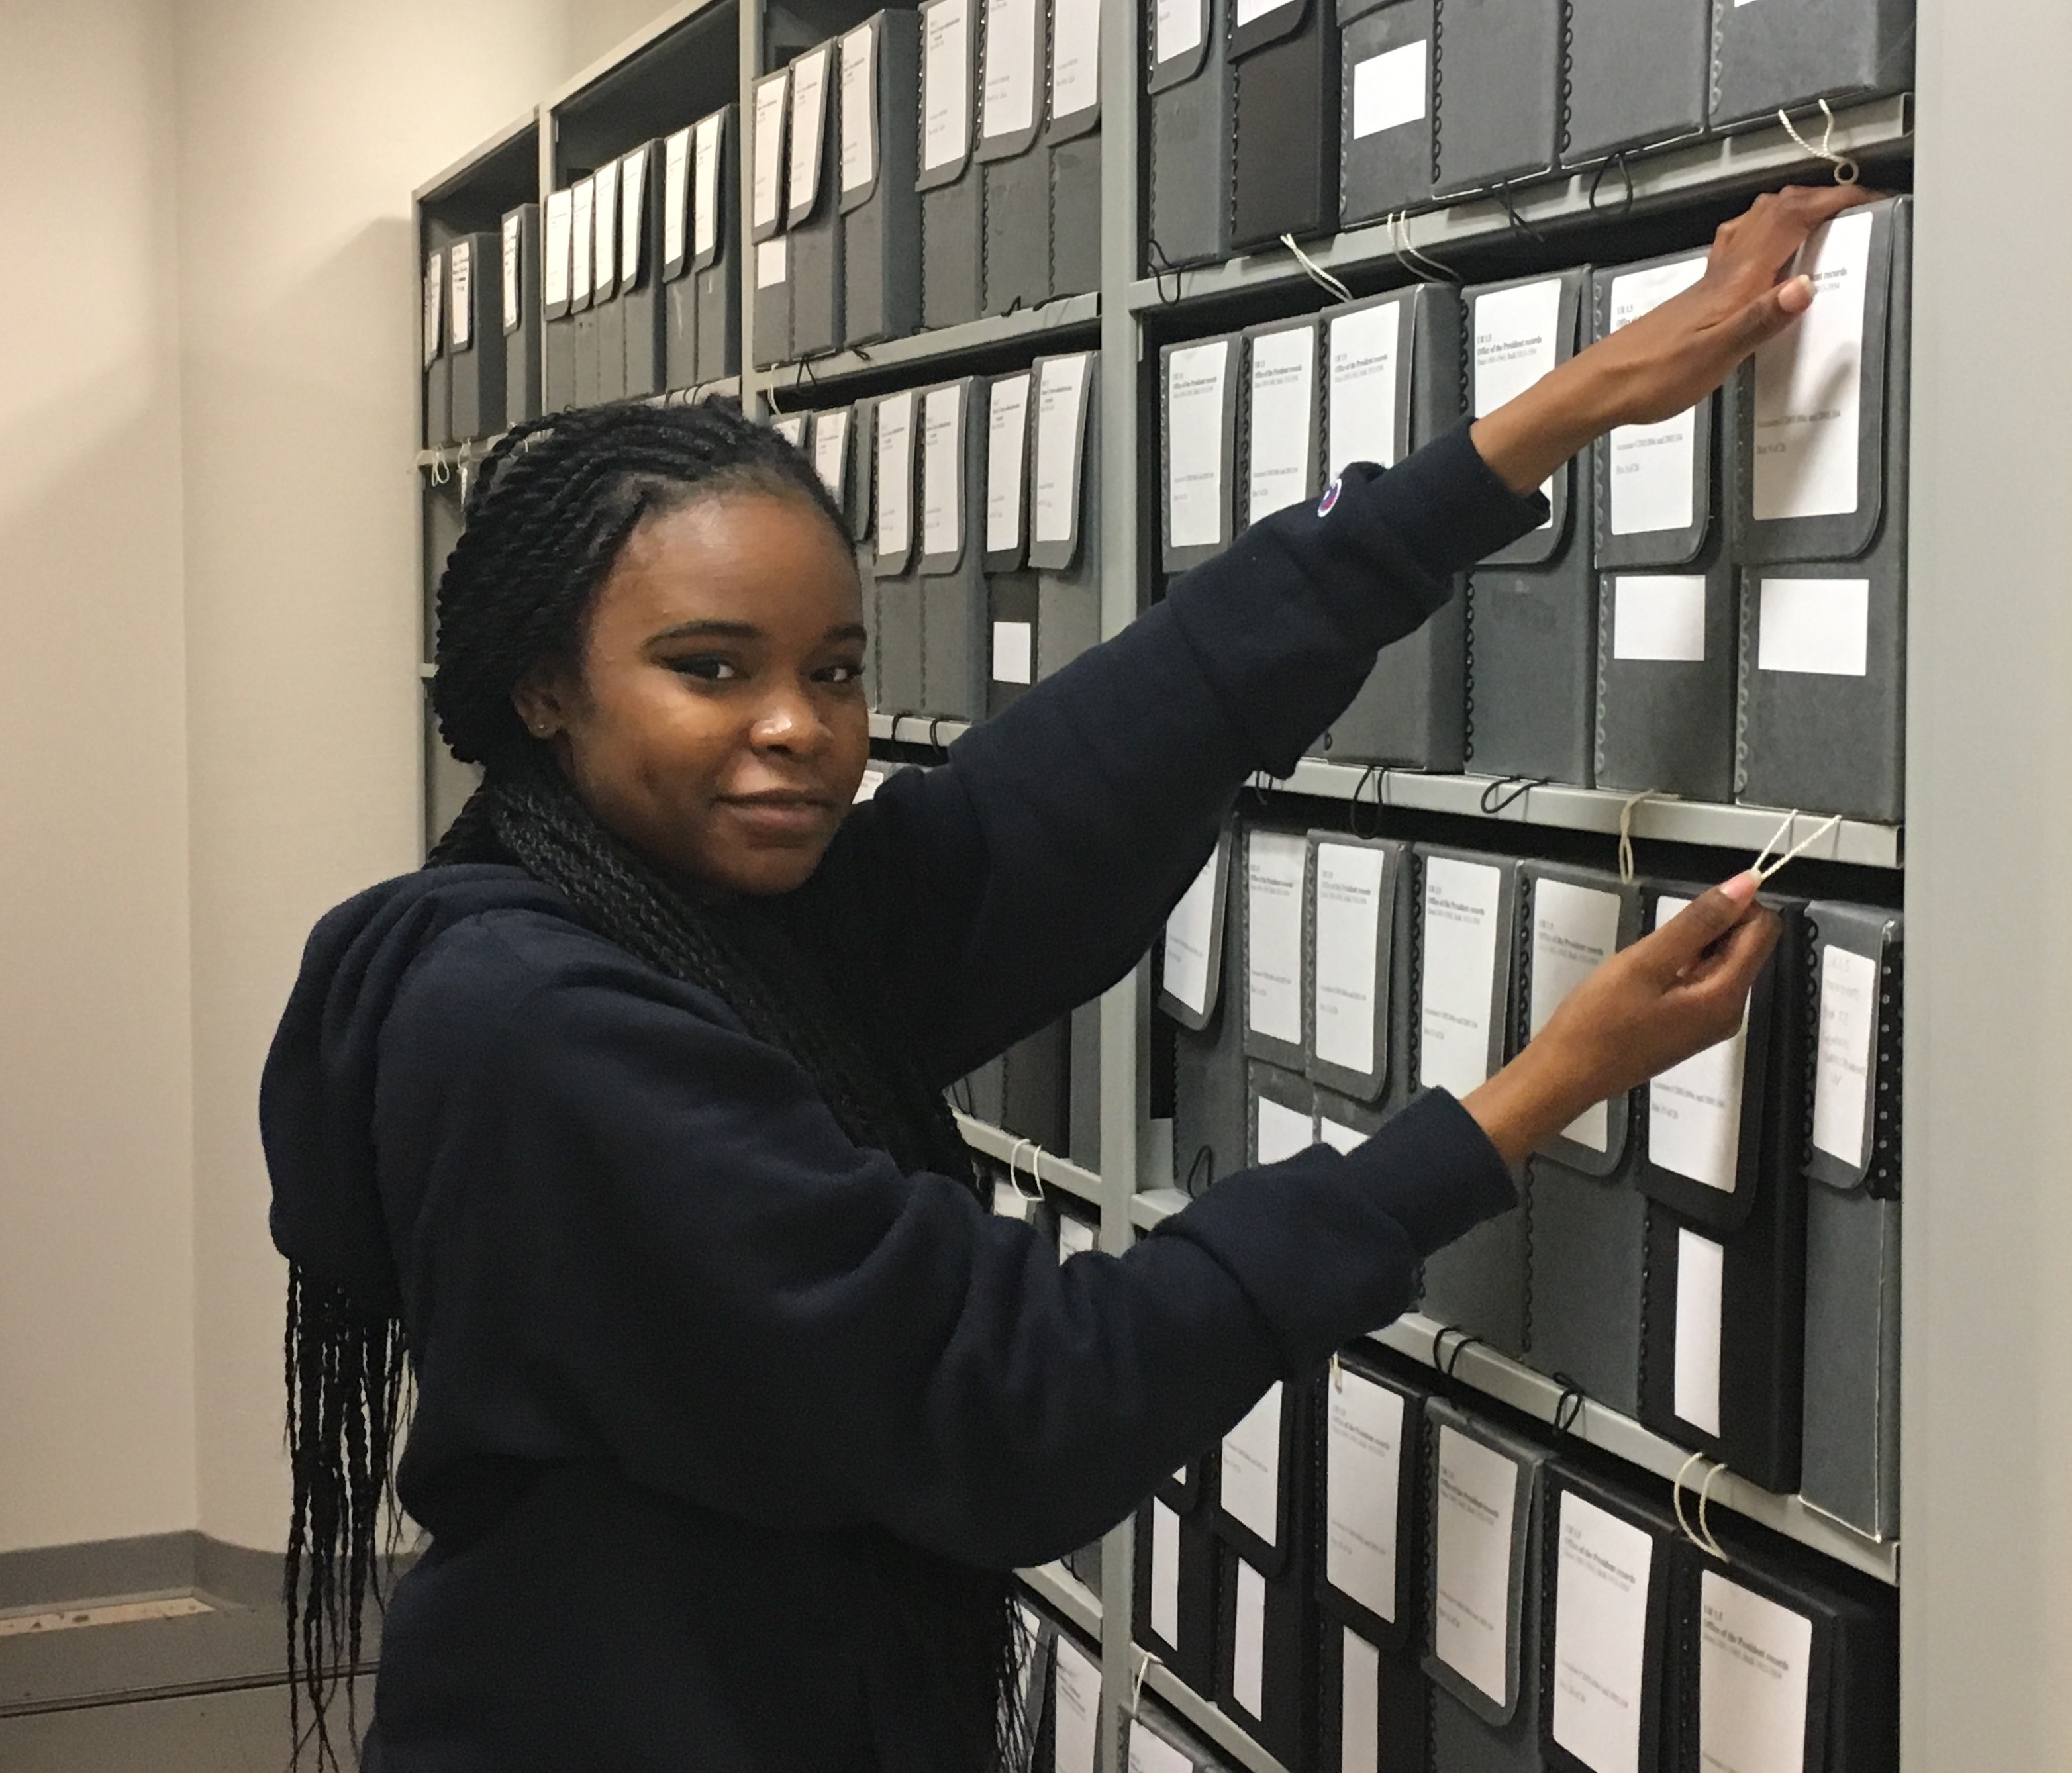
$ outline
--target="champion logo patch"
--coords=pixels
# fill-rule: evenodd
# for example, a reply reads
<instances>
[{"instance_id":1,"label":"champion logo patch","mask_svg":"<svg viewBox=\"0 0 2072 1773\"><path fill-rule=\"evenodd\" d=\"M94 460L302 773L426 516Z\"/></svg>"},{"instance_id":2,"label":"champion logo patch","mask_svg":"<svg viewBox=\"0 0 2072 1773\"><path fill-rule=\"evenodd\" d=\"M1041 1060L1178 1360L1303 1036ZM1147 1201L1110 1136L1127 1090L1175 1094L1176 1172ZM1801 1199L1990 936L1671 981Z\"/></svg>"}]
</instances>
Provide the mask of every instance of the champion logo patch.
<instances>
[{"instance_id":1,"label":"champion logo patch","mask_svg":"<svg viewBox=\"0 0 2072 1773\"><path fill-rule=\"evenodd\" d=\"M1318 514L1320 517L1329 514L1334 507L1339 498L1342 483L1341 479L1334 479L1322 494L1318 508Z\"/></svg>"}]
</instances>

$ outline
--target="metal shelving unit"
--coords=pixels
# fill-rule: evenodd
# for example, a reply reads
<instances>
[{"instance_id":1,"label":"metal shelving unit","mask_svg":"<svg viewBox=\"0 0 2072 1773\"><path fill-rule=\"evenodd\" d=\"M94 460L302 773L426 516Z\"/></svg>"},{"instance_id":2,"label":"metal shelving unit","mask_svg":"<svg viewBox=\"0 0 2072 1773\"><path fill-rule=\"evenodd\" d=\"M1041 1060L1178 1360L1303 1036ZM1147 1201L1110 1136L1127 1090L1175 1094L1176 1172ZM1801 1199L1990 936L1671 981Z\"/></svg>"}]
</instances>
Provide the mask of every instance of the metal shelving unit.
<instances>
[{"instance_id":1,"label":"metal shelving unit","mask_svg":"<svg viewBox=\"0 0 2072 1773\"><path fill-rule=\"evenodd\" d=\"M1017 1135L958 1110L952 1113L965 1143L973 1150L1005 1164L1018 1176L1025 1173L1045 1186L1061 1189L1097 1208L1104 1205L1103 1178L1043 1149L1034 1141Z\"/></svg>"},{"instance_id":2,"label":"metal shelving unit","mask_svg":"<svg viewBox=\"0 0 2072 1773\"><path fill-rule=\"evenodd\" d=\"M1100 296L1092 293L1059 298L1038 307L818 356L751 373L746 380L755 393L784 410L791 409L786 397L796 394L800 405L810 405L825 394L845 399L877 382L896 387L918 366L938 376L960 371L981 372L999 361L1026 361L1032 351L1047 353L1094 343L1099 333Z\"/></svg>"}]
</instances>

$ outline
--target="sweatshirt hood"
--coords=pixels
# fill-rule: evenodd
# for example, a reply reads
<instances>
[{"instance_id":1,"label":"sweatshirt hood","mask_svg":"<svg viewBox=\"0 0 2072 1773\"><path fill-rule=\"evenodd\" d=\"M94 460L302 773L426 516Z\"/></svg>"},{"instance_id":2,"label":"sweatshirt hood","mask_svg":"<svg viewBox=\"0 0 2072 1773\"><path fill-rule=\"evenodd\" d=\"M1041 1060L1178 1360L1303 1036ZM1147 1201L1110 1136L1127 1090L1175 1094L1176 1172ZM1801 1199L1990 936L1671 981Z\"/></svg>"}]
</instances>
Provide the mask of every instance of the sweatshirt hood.
<instances>
[{"instance_id":1,"label":"sweatshirt hood","mask_svg":"<svg viewBox=\"0 0 2072 1773\"><path fill-rule=\"evenodd\" d=\"M373 1128L379 1043L384 1023L415 960L450 927L487 911L534 908L567 917L563 897L515 866L470 864L427 868L371 888L329 912L314 927L263 1071L259 1101L261 1140L273 1192L269 1221L276 1248L314 1280L342 1288L362 1311L390 1317L400 1312L400 1285L376 1180Z\"/></svg>"}]
</instances>

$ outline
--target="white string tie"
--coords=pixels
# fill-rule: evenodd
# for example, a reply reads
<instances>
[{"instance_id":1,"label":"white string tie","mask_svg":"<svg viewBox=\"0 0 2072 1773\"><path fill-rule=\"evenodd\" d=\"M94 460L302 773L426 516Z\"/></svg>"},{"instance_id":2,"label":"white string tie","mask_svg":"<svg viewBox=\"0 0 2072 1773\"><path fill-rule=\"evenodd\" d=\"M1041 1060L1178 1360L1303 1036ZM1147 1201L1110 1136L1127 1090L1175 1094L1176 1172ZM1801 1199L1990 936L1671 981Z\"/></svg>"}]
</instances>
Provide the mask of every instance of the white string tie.
<instances>
[{"instance_id":1,"label":"white string tie","mask_svg":"<svg viewBox=\"0 0 2072 1773\"><path fill-rule=\"evenodd\" d=\"M1284 232L1281 236L1281 242L1289 250L1309 277L1342 301L1353 300L1350 289L1340 280L1318 265L1295 240L1291 233Z\"/></svg>"},{"instance_id":2,"label":"white string tie","mask_svg":"<svg viewBox=\"0 0 2072 1773\"><path fill-rule=\"evenodd\" d=\"M1827 163L1832 167L1836 184L1852 187L1860 180L1860 166L1850 155L1832 150L1832 145L1836 122L1829 102L1824 98L1817 102L1826 122L1821 142L1817 147L1803 137L1786 110L1780 109L1777 114L1780 123L1794 142L1806 153Z\"/></svg>"}]
</instances>

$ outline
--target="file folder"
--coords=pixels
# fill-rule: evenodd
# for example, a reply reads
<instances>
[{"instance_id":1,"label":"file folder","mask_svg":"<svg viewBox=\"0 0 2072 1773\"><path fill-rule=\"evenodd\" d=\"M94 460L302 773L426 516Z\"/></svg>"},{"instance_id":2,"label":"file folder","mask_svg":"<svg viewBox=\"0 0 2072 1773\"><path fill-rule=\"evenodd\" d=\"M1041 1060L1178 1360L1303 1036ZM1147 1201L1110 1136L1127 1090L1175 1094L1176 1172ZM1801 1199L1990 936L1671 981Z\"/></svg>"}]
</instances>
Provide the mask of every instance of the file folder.
<instances>
[{"instance_id":1,"label":"file folder","mask_svg":"<svg viewBox=\"0 0 2072 1773\"><path fill-rule=\"evenodd\" d=\"M1435 193L1445 198L1503 187L1543 175L1556 167L1563 123L1564 0L1441 0L1435 57Z\"/></svg>"},{"instance_id":2,"label":"file folder","mask_svg":"<svg viewBox=\"0 0 2072 1773\"><path fill-rule=\"evenodd\" d=\"M502 217L500 241L501 260L500 301L504 364L505 405L502 424L504 429L536 418L543 412L541 292L537 267L541 261L541 206L525 203Z\"/></svg>"},{"instance_id":3,"label":"file folder","mask_svg":"<svg viewBox=\"0 0 2072 1773\"><path fill-rule=\"evenodd\" d=\"M1427 1447L1425 1406L1433 1393L1430 1385L1408 1379L1370 1343L1342 1348L1324 1382L1317 1421L1319 1518L1318 1596L1328 1618L1355 1631L1369 1644L1394 1653L1422 1648L1428 1542L1423 1486Z\"/></svg>"},{"instance_id":4,"label":"file folder","mask_svg":"<svg viewBox=\"0 0 2072 1773\"><path fill-rule=\"evenodd\" d=\"M1247 1418L1223 1438L1219 1464L1216 1516L1221 1569L1215 1698L1219 1708L1285 1765L1306 1766L1311 1755L1320 1685L1316 1664L1319 1635L1314 1569L1315 1384L1274 1385Z\"/></svg>"},{"instance_id":5,"label":"file folder","mask_svg":"<svg viewBox=\"0 0 2072 1773\"><path fill-rule=\"evenodd\" d=\"M1711 65L1711 0L1569 0L1565 80L1565 128L1560 160L1565 166L1587 166L1617 151L1664 145L1704 133L1706 124Z\"/></svg>"},{"instance_id":6,"label":"file folder","mask_svg":"<svg viewBox=\"0 0 2072 1773\"><path fill-rule=\"evenodd\" d=\"M1244 1049L1248 1057L1264 1060L1287 1072L1300 1074L1304 1066L1309 987L1305 970L1305 914L1308 894L1309 843L1300 829L1252 823L1243 827L1244 936L1240 977L1244 992Z\"/></svg>"},{"instance_id":7,"label":"file folder","mask_svg":"<svg viewBox=\"0 0 2072 1773\"><path fill-rule=\"evenodd\" d=\"M1800 1492L1810 1504L1873 1538L1889 1539L1899 1532L1900 1102L1903 1050L1904 919L1894 910L1817 901L1807 910L1815 1020L1810 1032L1814 1072L1808 1173L1805 1391Z\"/></svg>"},{"instance_id":8,"label":"file folder","mask_svg":"<svg viewBox=\"0 0 2072 1773\"><path fill-rule=\"evenodd\" d=\"M1092 413L1098 387L1099 354L1089 351L1038 358L1032 367L1034 405L1030 454L1029 562L1036 573L1038 613L1035 637L1037 679L1049 678L1101 640L1100 429Z\"/></svg>"},{"instance_id":9,"label":"file folder","mask_svg":"<svg viewBox=\"0 0 2072 1773\"><path fill-rule=\"evenodd\" d=\"M1090 292L1100 288L1101 209L1100 69L1100 0L1051 0L1051 65L1046 142L1050 160L1050 293L1054 297Z\"/></svg>"},{"instance_id":10,"label":"file folder","mask_svg":"<svg viewBox=\"0 0 2072 1773\"><path fill-rule=\"evenodd\" d=\"M421 343L423 385L423 438L427 447L441 447L451 444L450 366L446 347L446 273L445 252L438 250L427 256L422 284Z\"/></svg>"},{"instance_id":11,"label":"file folder","mask_svg":"<svg viewBox=\"0 0 2072 1773\"><path fill-rule=\"evenodd\" d=\"M989 679L991 643L983 564L983 522L986 504L987 435L984 383L967 378L924 389L916 394L921 483L919 571L924 610L923 707L927 713L975 721L985 718Z\"/></svg>"},{"instance_id":12,"label":"file folder","mask_svg":"<svg viewBox=\"0 0 2072 1773\"><path fill-rule=\"evenodd\" d=\"M1589 1109L1529 1160L1527 1188L1530 1225L1527 1363L1627 1416L1638 1414L1641 1405L1644 1287L1652 1214L1649 1198L1634 1187L1641 1148L1630 1095ZM1598 872L1529 860L1522 865L1523 922L1520 939L1519 1045L1536 1034L1567 995L1600 961L1631 943L1642 931L1641 890Z\"/></svg>"},{"instance_id":13,"label":"file folder","mask_svg":"<svg viewBox=\"0 0 2072 1773\"><path fill-rule=\"evenodd\" d=\"M670 392L693 387L699 380L697 357L697 281L692 274L694 259L693 174L695 126L689 126L663 139L651 161L650 181L654 187L653 205L658 219L654 235L654 273L663 338L663 387Z\"/></svg>"},{"instance_id":14,"label":"file folder","mask_svg":"<svg viewBox=\"0 0 2072 1773\"><path fill-rule=\"evenodd\" d=\"M1672 1208L1653 1215L1649 1231L1641 1421L1671 1439L1719 1459L1765 1488L1789 1494L1799 1487L1803 1414L1807 1217L1803 1167L1807 1123L1805 1016L1790 1011L1807 1000L1805 901L1765 897L1783 924L1783 934L1767 966L1767 991L1752 995L1739 1115L1726 1113L1734 1044L1693 1060L1651 1085L1644 1188ZM1706 1096L1723 1104L1696 1132L1677 1123L1701 1115ZM1656 913L1679 904L1690 889L1656 896ZM1694 1169L1733 1179L1729 1190L1684 1173ZM1664 1139L1677 1129L1675 1168L1665 1160ZM1731 1168L1725 1147L1738 1142Z\"/></svg>"},{"instance_id":15,"label":"file folder","mask_svg":"<svg viewBox=\"0 0 2072 1773\"><path fill-rule=\"evenodd\" d=\"M574 404L574 339L573 305L573 241L574 193L570 188L550 192L543 207L542 241L540 274L543 355L543 410L550 413L569 410Z\"/></svg>"},{"instance_id":16,"label":"file folder","mask_svg":"<svg viewBox=\"0 0 2072 1773\"><path fill-rule=\"evenodd\" d=\"M753 362L758 369L774 367L792 358L791 241L785 231L788 165L786 156L792 68L788 67L755 83L752 115L750 251L753 266Z\"/></svg>"},{"instance_id":17,"label":"file folder","mask_svg":"<svg viewBox=\"0 0 2072 1773\"><path fill-rule=\"evenodd\" d=\"M1433 179L1433 76L1435 0L1336 0L1342 41L1339 224L1349 228L1429 203Z\"/></svg>"},{"instance_id":18,"label":"file folder","mask_svg":"<svg viewBox=\"0 0 2072 1773\"><path fill-rule=\"evenodd\" d=\"M879 397L874 404L875 512L874 523L878 613L878 669L880 708L894 716L923 712L922 590L919 576L919 515L916 510L919 405L917 394L909 390Z\"/></svg>"},{"instance_id":19,"label":"file folder","mask_svg":"<svg viewBox=\"0 0 2072 1773\"><path fill-rule=\"evenodd\" d=\"M921 9L921 120L917 185L920 198L923 324L931 328L969 322L984 313L983 251L983 178L972 153L978 29L973 0L933 0Z\"/></svg>"},{"instance_id":20,"label":"file folder","mask_svg":"<svg viewBox=\"0 0 2072 1773\"><path fill-rule=\"evenodd\" d=\"M1771 122L1778 109L1795 110L1823 98L1844 101L1911 88L1914 76L1915 6L1913 0L1805 0L1786 11L1765 6L1712 0L1712 122L1716 128Z\"/></svg>"},{"instance_id":21,"label":"file folder","mask_svg":"<svg viewBox=\"0 0 2072 1773\"><path fill-rule=\"evenodd\" d=\"M1548 1597L1540 1729L1545 1765L1555 1773L1590 1773L1612 1765L1672 1773L1679 1722L1675 1660L1669 1652L1680 1532L1671 1508L1636 1492L1558 1460L1546 1469L1544 1590Z\"/></svg>"},{"instance_id":22,"label":"file folder","mask_svg":"<svg viewBox=\"0 0 2072 1773\"><path fill-rule=\"evenodd\" d=\"M921 324L921 213L917 188L919 111L915 101L920 82L920 18L914 10L890 10L875 14L841 39L840 202L843 239L844 339L851 347L908 335Z\"/></svg>"},{"instance_id":23,"label":"file folder","mask_svg":"<svg viewBox=\"0 0 2072 1773\"><path fill-rule=\"evenodd\" d=\"M1737 798L1746 802L1895 822L1903 815L1905 667L1912 199L1897 198L1844 213L1815 236L1799 261L1823 292L1800 325L1762 350L1741 374L1738 503L1743 565Z\"/></svg>"},{"instance_id":24,"label":"file folder","mask_svg":"<svg viewBox=\"0 0 2072 1773\"><path fill-rule=\"evenodd\" d=\"M697 381L703 384L738 375L741 367L740 279L734 243L737 225L733 215L740 135L738 106L730 105L701 120L694 129L692 145L693 270L697 283Z\"/></svg>"},{"instance_id":25,"label":"file folder","mask_svg":"<svg viewBox=\"0 0 2072 1773\"><path fill-rule=\"evenodd\" d=\"M1432 1687L1432 1764L1436 1773L1485 1773L1485 1770L1542 1770L1539 1734L1544 1677L1543 1598L1545 1448L1523 1436L1435 1397L1429 1402L1424 1494L1431 1533L1424 1668Z\"/></svg>"},{"instance_id":26,"label":"file folder","mask_svg":"<svg viewBox=\"0 0 2072 1773\"><path fill-rule=\"evenodd\" d=\"M504 350L500 276L500 236L486 232L457 238L448 248L448 351L450 363L450 432L456 441L483 439L503 429L505 404Z\"/></svg>"},{"instance_id":27,"label":"file folder","mask_svg":"<svg viewBox=\"0 0 2072 1773\"><path fill-rule=\"evenodd\" d=\"M1162 1482L1137 1513L1133 1593L1133 1637L1137 1644L1152 1652L1193 1690L1207 1697L1215 1693L1220 1558L1212 1521L1217 1450L1214 1448L1176 1474L1184 1483Z\"/></svg>"},{"instance_id":28,"label":"file folder","mask_svg":"<svg viewBox=\"0 0 2072 1773\"><path fill-rule=\"evenodd\" d=\"M1710 1522L1733 1562L1724 1565L1686 1538L1675 1541L1671 1652L1686 1718L1676 1765L1679 1773L1696 1773L1732 1755L1743 1765L1819 1768L1822 1773L1887 1773L1899 1763L1897 1591L1714 1511Z\"/></svg>"},{"instance_id":29,"label":"file folder","mask_svg":"<svg viewBox=\"0 0 2072 1773\"><path fill-rule=\"evenodd\" d=\"M1161 347L1161 559L1165 572L1177 573L1215 557L1231 540L1236 460L1236 416L1243 366L1239 334Z\"/></svg>"},{"instance_id":30,"label":"file folder","mask_svg":"<svg viewBox=\"0 0 2072 1773\"><path fill-rule=\"evenodd\" d=\"M1233 86L1227 49L1232 0L1177 0L1157 10L1149 47L1151 62L1147 78L1148 144L1148 269L1153 271L1221 261L1230 254Z\"/></svg>"},{"instance_id":31,"label":"file folder","mask_svg":"<svg viewBox=\"0 0 2072 1773\"><path fill-rule=\"evenodd\" d=\"M1588 540L1592 456L1586 451L1556 472L1545 488L1552 509L1548 523L1481 562L1470 576L1467 617L1469 659L1466 756L1476 774L1590 785L1594 757L1597 599ZM1572 355L1589 269L1584 268L1467 291L1473 409L1478 417L1494 409Z\"/></svg>"},{"instance_id":32,"label":"file folder","mask_svg":"<svg viewBox=\"0 0 2072 1773\"><path fill-rule=\"evenodd\" d=\"M622 298L620 161L610 160L594 174L594 310L597 318L598 401L615 402L625 397L627 358L625 310Z\"/></svg>"},{"instance_id":33,"label":"file folder","mask_svg":"<svg viewBox=\"0 0 2072 1773\"><path fill-rule=\"evenodd\" d=\"M1394 840L1355 839L1338 832L1311 831L1306 891L1305 971L1311 995L1305 1024L1305 1072L1314 1084L1358 1102L1399 1106L1408 1101L1408 1064L1416 898L1412 883L1412 859L1408 845Z\"/></svg>"},{"instance_id":34,"label":"file folder","mask_svg":"<svg viewBox=\"0 0 2072 1773\"><path fill-rule=\"evenodd\" d=\"M598 320L595 310L597 233L594 176L578 180L572 187L570 299L573 373L571 404L579 409L597 405L600 398Z\"/></svg>"},{"instance_id":35,"label":"file folder","mask_svg":"<svg viewBox=\"0 0 2072 1773\"><path fill-rule=\"evenodd\" d=\"M1513 858L1420 844L1414 848L1416 1008L1412 1020L1412 1088L1443 1087L1462 1098L1502 1066L1509 1056L1516 978L1521 864ZM1442 1324L1453 1326L1515 1358L1525 1349L1527 1215L1516 1208L1482 1224L1424 1261L1420 1274L1420 1312Z\"/></svg>"},{"instance_id":36,"label":"file folder","mask_svg":"<svg viewBox=\"0 0 2072 1773\"><path fill-rule=\"evenodd\" d=\"M1034 422L1034 371L994 377L986 388L986 490L983 544L990 627L991 673L987 704L989 715L1000 712L1024 694L1038 676L1038 597L1036 575L1028 569L1029 491L1030 437Z\"/></svg>"},{"instance_id":37,"label":"file folder","mask_svg":"<svg viewBox=\"0 0 2072 1773\"><path fill-rule=\"evenodd\" d=\"M1235 830L1225 830L1211 856L1169 917L1161 947L1158 1005L1172 1025L1174 1045L1174 1162L1175 1185L1192 1196L1247 1166L1249 1153L1240 991L1230 983L1236 977L1244 896L1232 884L1239 845Z\"/></svg>"},{"instance_id":38,"label":"file folder","mask_svg":"<svg viewBox=\"0 0 2072 1773\"><path fill-rule=\"evenodd\" d=\"M1461 293L1451 285L1423 284L1323 310L1324 479L1329 484L1355 461L1388 467L1458 423L1464 407ZM1457 581L1454 596L1418 629L1383 649L1366 683L1311 749L1336 761L1453 772L1464 763L1466 708L1466 614L1462 583Z\"/></svg>"},{"instance_id":39,"label":"file folder","mask_svg":"<svg viewBox=\"0 0 2072 1773\"><path fill-rule=\"evenodd\" d=\"M620 158L619 176L620 201L620 296L625 336L623 386L627 398L646 399L668 390L666 304L663 299L660 270L662 206L659 186L663 174L664 146L659 141L640 145Z\"/></svg>"},{"instance_id":40,"label":"file folder","mask_svg":"<svg viewBox=\"0 0 2072 1773\"><path fill-rule=\"evenodd\" d=\"M1235 0L1229 54L1233 68L1231 246L1237 250L1273 244L1285 234L1305 237L1334 231L1338 215L1338 122L1340 43L1333 0Z\"/></svg>"},{"instance_id":41,"label":"file folder","mask_svg":"<svg viewBox=\"0 0 2072 1773\"><path fill-rule=\"evenodd\" d=\"M844 237L839 211L838 133L835 116L839 78L839 39L832 39L801 53L792 63L786 223L791 302L790 355L801 359L832 351L844 343Z\"/></svg>"},{"instance_id":42,"label":"file folder","mask_svg":"<svg viewBox=\"0 0 2072 1773\"><path fill-rule=\"evenodd\" d=\"M1050 169L1043 142L1048 65L1048 7L1045 0L979 0L983 31L976 154L982 183L984 312L995 315L1040 305L1049 298L1050 243Z\"/></svg>"}]
</instances>

